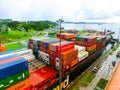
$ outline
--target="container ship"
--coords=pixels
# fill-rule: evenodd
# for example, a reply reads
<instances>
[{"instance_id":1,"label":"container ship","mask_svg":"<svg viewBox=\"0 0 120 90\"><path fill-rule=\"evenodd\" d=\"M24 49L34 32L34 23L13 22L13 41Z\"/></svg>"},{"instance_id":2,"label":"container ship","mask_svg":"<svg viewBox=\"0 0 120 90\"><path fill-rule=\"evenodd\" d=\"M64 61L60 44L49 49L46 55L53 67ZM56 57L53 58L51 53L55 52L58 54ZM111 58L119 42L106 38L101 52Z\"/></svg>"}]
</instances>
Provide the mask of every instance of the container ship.
<instances>
[{"instance_id":1,"label":"container ship","mask_svg":"<svg viewBox=\"0 0 120 90\"><path fill-rule=\"evenodd\" d=\"M57 34L56 37L58 38L44 37L33 37L29 39L28 46L29 49L14 52L6 53L0 55L0 90L56 90L65 89L74 78L79 75L90 65L100 56L106 47L108 39L105 35L99 35L93 34L81 35L77 36L76 34L68 33L64 33L60 34ZM61 71L61 75L62 79L60 84L59 79L60 81L59 74L60 76L59 71ZM59 39L61 36L62 40Z\"/></svg>"}]
</instances>

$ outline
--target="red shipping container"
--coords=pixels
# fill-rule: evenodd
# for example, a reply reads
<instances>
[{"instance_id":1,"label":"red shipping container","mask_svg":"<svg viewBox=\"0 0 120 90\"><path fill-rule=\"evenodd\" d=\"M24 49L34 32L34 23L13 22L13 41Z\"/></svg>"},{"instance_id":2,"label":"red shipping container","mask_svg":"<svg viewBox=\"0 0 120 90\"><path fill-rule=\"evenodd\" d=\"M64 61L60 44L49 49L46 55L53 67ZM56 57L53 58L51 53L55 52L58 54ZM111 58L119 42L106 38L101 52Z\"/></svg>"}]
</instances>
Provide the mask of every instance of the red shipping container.
<instances>
[{"instance_id":1,"label":"red shipping container","mask_svg":"<svg viewBox=\"0 0 120 90\"><path fill-rule=\"evenodd\" d=\"M53 79L57 76L57 72L46 66L42 68L38 70L37 70L34 72L30 74L30 79L32 87L38 87L43 85L47 83L52 79Z\"/></svg>"},{"instance_id":2,"label":"red shipping container","mask_svg":"<svg viewBox=\"0 0 120 90\"><path fill-rule=\"evenodd\" d=\"M33 39L31 37L29 40L29 43L33 43Z\"/></svg>"},{"instance_id":3,"label":"red shipping container","mask_svg":"<svg viewBox=\"0 0 120 90\"><path fill-rule=\"evenodd\" d=\"M71 50L61 53L61 58L62 70L63 72L69 69L72 61L76 59L77 57L78 59L78 50L76 49L72 49L74 50ZM60 68L59 67L59 61L56 59L55 58L56 63L55 61L56 67ZM60 59L59 58L59 60L60 60ZM57 60L57 61L56 62L56 60Z\"/></svg>"},{"instance_id":4,"label":"red shipping container","mask_svg":"<svg viewBox=\"0 0 120 90\"><path fill-rule=\"evenodd\" d=\"M66 43L61 46L61 52L68 51L66 50L74 49L74 42L68 42L70 43ZM56 48L56 53L60 53L60 46L57 45Z\"/></svg>"},{"instance_id":5,"label":"red shipping container","mask_svg":"<svg viewBox=\"0 0 120 90\"><path fill-rule=\"evenodd\" d=\"M31 86L28 87L23 90L32 90Z\"/></svg>"},{"instance_id":6,"label":"red shipping container","mask_svg":"<svg viewBox=\"0 0 120 90\"><path fill-rule=\"evenodd\" d=\"M56 60L57 57L53 57L52 55L51 60L52 58L51 63L53 66L56 64L56 62L55 64Z\"/></svg>"},{"instance_id":7,"label":"red shipping container","mask_svg":"<svg viewBox=\"0 0 120 90\"><path fill-rule=\"evenodd\" d=\"M6 60L0 61L0 65L3 64L8 63L14 61L16 61L22 58L21 56L17 56L13 58L11 58Z\"/></svg>"}]
</instances>

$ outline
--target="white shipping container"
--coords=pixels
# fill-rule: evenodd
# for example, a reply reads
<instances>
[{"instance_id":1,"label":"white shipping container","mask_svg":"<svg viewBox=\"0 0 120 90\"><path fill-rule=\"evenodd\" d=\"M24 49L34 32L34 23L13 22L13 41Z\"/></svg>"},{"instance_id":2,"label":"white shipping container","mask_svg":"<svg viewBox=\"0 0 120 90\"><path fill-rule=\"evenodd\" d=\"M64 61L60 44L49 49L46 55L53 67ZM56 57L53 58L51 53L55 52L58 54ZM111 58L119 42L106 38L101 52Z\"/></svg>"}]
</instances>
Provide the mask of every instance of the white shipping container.
<instances>
[{"instance_id":1,"label":"white shipping container","mask_svg":"<svg viewBox=\"0 0 120 90\"><path fill-rule=\"evenodd\" d=\"M26 49L28 50L16 51L12 52L12 53L0 55L0 58L13 55L21 55L19 56L28 55L33 55L33 51L30 49Z\"/></svg>"},{"instance_id":2,"label":"white shipping container","mask_svg":"<svg viewBox=\"0 0 120 90\"><path fill-rule=\"evenodd\" d=\"M44 62L49 65L50 63L50 58L49 54L45 53L41 51L38 51L38 59L43 61Z\"/></svg>"},{"instance_id":3,"label":"white shipping container","mask_svg":"<svg viewBox=\"0 0 120 90\"><path fill-rule=\"evenodd\" d=\"M33 55L33 51L30 49L21 51L17 52L13 52L21 56L26 55Z\"/></svg>"},{"instance_id":4,"label":"white shipping container","mask_svg":"<svg viewBox=\"0 0 120 90\"><path fill-rule=\"evenodd\" d=\"M57 58L55 60L55 65L56 69L60 70L60 60L61 59Z\"/></svg>"},{"instance_id":5,"label":"white shipping container","mask_svg":"<svg viewBox=\"0 0 120 90\"><path fill-rule=\"evenodd\" d=\"M29 62L33 60L35 60L35 56L33 55L23 55L22 57L24 58Z\"/></svg>"},{"instance_id":6,"label":"white shipping container","mask_svg":"<svg viewBox=\"0 0 120 90\"><path fill-rule=\"evenodd\" d=\"M83 46L75 45L75 49L78 49L78 53L84 52L85 51L85 47Z\"/></svg>"},{"instance_id":7,"label":"white shipping container","mask_svg":"<svg viewBox=\"0 0 120 90\"><path fill-rule=\"evenodd\" d=\"M82 51L84 52L78 53L79 62L86 58L87 56L88 58L88 52L86 51Z\"/></svg>"}]
</instances>

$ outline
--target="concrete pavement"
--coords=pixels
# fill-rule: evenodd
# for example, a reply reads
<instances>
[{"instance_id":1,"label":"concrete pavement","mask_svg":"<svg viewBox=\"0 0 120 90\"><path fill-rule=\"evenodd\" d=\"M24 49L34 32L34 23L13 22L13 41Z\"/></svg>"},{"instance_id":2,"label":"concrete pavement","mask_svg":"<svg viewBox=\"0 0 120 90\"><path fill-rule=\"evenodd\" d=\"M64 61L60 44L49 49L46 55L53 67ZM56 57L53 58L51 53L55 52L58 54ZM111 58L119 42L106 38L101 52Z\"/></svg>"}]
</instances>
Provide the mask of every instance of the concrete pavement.
<instances>
[{"instance_id":1,"label":"concrete pavement","mask_svg":"<svg viewBox=\"0 0 120 90\"><path fill-rule=\"evenodd\" d=\"M95 87L101 78L103 78L107 80L111 80L109 79L111 78L113 73L115 69L116 68L112 66L112 61L115 60L116 62L116 67L119 61L118 57L117 59L116 56L118 50L119 52L120 48L120 47L112 54L114 55L109 55L109 56L104 62L101 66L101 67L97 73L96 72L96 76L93 80L88 86L86 89L87 90L94 90Z\"/></svg>"}]
</instances>

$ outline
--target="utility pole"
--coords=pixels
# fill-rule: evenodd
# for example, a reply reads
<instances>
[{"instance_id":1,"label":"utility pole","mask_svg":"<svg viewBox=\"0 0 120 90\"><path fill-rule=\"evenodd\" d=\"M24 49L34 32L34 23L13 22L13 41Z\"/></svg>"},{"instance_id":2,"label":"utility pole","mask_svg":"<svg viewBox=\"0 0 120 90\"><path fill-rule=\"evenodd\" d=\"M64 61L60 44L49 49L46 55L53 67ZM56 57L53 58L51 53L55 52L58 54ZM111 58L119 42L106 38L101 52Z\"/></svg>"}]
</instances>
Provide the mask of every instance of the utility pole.
<instances>
[{"instance_id":1,"label":"utility pole","mask_svg":"<svg viewBox=\"0 0 120 90\"><path fill-rule=\"evenodd\" d=\"M118 38L118 42L119 44L119 39L120 29L119 27Z\"/></svg>"},{"instance_id":2,"label":"utility pole","mask_svg":"<svg viewBox=\"0 0 120 90\"><path fill-rule=\"evenodd\" d=\"M60 19L56 21L58 22L60 29L60 54L58 55L60 55L59 68L59 90L62 90L61 86L62 74L62 67L61 58L62 60L61 53L61 43L62 39L61 32L61 23L65 21L61 19Z\"/></svg>"}]
</instances>

